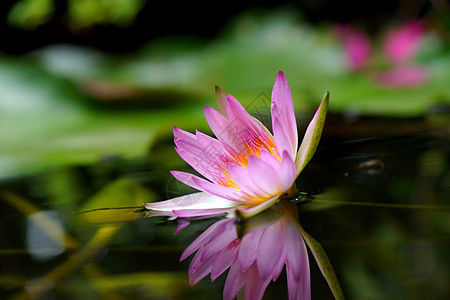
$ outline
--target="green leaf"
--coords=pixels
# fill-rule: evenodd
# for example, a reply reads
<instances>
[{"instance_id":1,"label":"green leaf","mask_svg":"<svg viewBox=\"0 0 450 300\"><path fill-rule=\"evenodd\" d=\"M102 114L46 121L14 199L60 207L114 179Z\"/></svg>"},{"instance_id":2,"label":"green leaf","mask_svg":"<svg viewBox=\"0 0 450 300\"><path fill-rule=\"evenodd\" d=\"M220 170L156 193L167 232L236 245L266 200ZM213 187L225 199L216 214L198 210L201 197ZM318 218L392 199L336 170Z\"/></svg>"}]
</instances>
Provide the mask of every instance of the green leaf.
<instances>
[{"instance_id":1,"label":"green leaf","mask_svg":"<svg viewBox=\"0 0 450 300\"><path fill-rule=\"evenodd\" d=\"M221 88L216 85L215 88L215 92L217 108L220 113L227 118L228 118L226 108L226 94Z\"/></svg>"},{"instance_id":2,"label":"green leaf","mask_svg":"<svg viewBox=\"0 0 450 300\"><path fill-rule=\"evenodd\" d=\"M109 24L109 23L124 27L129 25L133 21L146 1L140 0L110 0L106 1L90 0L70 0L68 3L68 13L71 23L71 25L77 29L89 27L98 24Z\"/></svg>"},{"instance_id":3,"label":"green leaf","mask_svg":"<svg viewBox=\"0 0 450 300\"><path fill-rule=\"evenodd\" d=\"M329 95L328 91L323 98L321 103L307 129L297 154L296 161L297 177L307 164L312 158L316 150L320 140L326 117L328 107Z\"/></svg>"},{"instance_id":4,"label":"green leaf","mask_svg":"<svg viewBox=\"0 0 450 300\"><path fill-rule=\"evenodd\" d=\"M172 136L171 129L173 125L190 130L197 129L201 130L206 127L201 106L197 104L147 110L105 110L98 107L87 105L88 101L75 85L61 75L68 76L67 73L51 74L25 60L0 56L0 138L2 145L0 149L0 175L1 179L64 166L96 163L104 157L130 158L144 155L157 139ZM81 68L75 77L90 72L86 69ZM90 60L83 62L87 65ZM213 95L210 90L211 100Z\"/></svg>"},{"instance_id":5,"label":"green leaf","mask_svg":"<svg viewBox=\"0 0 450 300\"><path fill-rule=\"evenodd\" d=\"M16 3L11 10L8 16L8 21L11 25L28 29L33 29L39 26L48 21L51 16L55 10L54 5L52 0L23 0Z\"/></svg>"},{"instance_id":6,"label":"green leaf","mask_svg":"<svg viewBox=\"0 0 450 300\"><path fill-rule=\"evenodd\" d=\"M329 259L325 251L321 245L313 238L299 225L298 225L301 232L306 243L310 249L317 263L335 298L335 299L340 300L345 299L343 293L336 275Z\"/></svg>"},{"instance_id":7,"label":"green leaf","mask_svg":"<svg viewBox=\"0 0 450 300\"><path fill-rule=\"evenodd\" d=\"M132 221L143 216L135 211L140 207L143 207L143 203L148 202L152 202L155 200L155 196L148 190L137 183L129 179L119 179L101 190L87 201L79 210L83 219L91 223L115 223Z\"/></svg>"}]
</instances>

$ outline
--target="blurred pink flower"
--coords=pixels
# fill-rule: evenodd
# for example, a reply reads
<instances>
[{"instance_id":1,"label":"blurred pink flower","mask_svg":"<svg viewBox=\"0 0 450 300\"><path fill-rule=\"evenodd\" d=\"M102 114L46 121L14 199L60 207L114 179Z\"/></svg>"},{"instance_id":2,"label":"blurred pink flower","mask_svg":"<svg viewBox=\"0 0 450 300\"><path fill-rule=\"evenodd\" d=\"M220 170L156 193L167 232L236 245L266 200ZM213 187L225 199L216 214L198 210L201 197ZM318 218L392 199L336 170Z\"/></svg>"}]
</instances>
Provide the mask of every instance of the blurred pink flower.
<instances>
[{"instance_id":1,"label":"blurred pink flower","mask_svg":"<svg viewBox=\"0 0 450 300\"><path fill-rule=\"evenodd\" d=\"M276 77L272 93L271 111L273 134L259 121L251 116L233 96L224 94L220 89L216 92L218 111L208 106L205 107L205 117L217 140L198 131L193 135L174 126L173 132L176 150L181 157L206 179L185 172L175 171L170 172L176 179L202 192L200 192L160 202L144 204L147 209L156 211L173 213L179 217L212 216L238 209L244 217L250 217L275 204L279 199L295 190L295 180L312 157L317 147L323 129L328 103L327 93L307 129L303 140L298 150L298 135L294 109L288 81L283 73L279 72Z\"/></svg>"},{"instance_id":2,"label":"blurred pink flower","mask_svg":"<svg viewBox=\"0 0 450 300\"><path fill-rule=\"evenodd\" d=\"M414 20L407 23L401 27L397 29L390 31L387 35L384 41L384 46L383 50L384 54L389 61L394 64L400 64L409 62L416 54L423 39L424 35L424 30L422 25L418 20Z\"/></svg>"},{"instance_id":3,"label":"blurred pink flower","mask_svg":"<svg viewBox=\"0 0 450 300\"><path fill-rule=\"evenodd\" d=\"M371 45L369 37L364 33L352 27L345 25L337 25L335 29L337 34L341 40L344 48L344 52L348 68L352 71L357 71L363 69L367 66L370 61L371 57Z\"/></svg>"},{"instance_id":4,"label":"blurred pink flower","mask_svg":"<svg viewBox=\"0 0 450 300\"><path fill-rule=\"evenodd\" d=\"M426 83L429 78L429 74L426 68L421 66L409 66L405 67L397 67L393 69L381 72L377 72L375 79L377 83L381 86L389 88L414 87L422 85Z\"/></svg>"},{"instance_id":5,"label":"blurred pink flower","mask_svg":"<svg viewBox=\"0 0 450 300\"><path fill-rule=\"evenodd\" d=\"M424 38L424 29L422 23L417 20L412 20L399 28L389 31L383 41L383 55L390 65L388 71L375 71L375 80L376 84L382 87L392 88L413 87L419 86L425 84L430 78L429 73L425 66L415 66L413 60ZM364 33L354 28L347 25L336 25L335 30L340 39L343 46L346 59L349 71L358 71L366 67L369 63L371 59L371 45L369 37Z\"/></svg>"},{"instance_id":6,"label":"blurred pink flower","mask_svg":"<svg viewBox=\"0 0 450 300\"><path fill-rule=\"evenodd\" d=\"M424 84L429 80L430 76L426 67L422 66L418 66L414 64L413 59L417 52L423 40L424 34L424 30L422 25L418 20L414 20L407 23L401 27L388 33L385 39L383 51L387 59L391 62L392 66L389 70L377 72L375 79L378 85L389 88L416 87Z\"/></svg>"},{"instance_id":7,"label":"blurred pink flower","mask_svg":"<svg viewBox=\"0 0 450 300\"><path fill-rule=\"evenodd\" d=\"M213 281L229 268L223 292L223 299L234 299L240 290L245 286L245 299L261 299L270 281L276 281L286 264L286 269L289 299L310 299L310 275L307 251L299 228L296 207L287 201L281 201L276 205L257 216L246 220L250 227L253 221L257 226L245 233L241 239L238 238L236 218L220 220L212 225L187 247L179 259L183 260L195 252L188 271L190 285L193 285L209 274ZM269 211L269 216L263 215Z\"/></svg>"}]
</instances>

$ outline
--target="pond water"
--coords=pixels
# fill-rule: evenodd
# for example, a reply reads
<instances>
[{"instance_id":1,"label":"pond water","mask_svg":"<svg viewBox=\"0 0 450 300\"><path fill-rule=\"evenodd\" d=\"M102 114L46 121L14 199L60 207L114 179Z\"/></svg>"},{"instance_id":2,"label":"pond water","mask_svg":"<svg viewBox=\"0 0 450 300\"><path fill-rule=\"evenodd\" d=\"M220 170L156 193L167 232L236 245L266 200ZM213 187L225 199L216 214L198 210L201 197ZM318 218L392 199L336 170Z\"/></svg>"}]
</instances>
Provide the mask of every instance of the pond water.
<instances>
[{"instance_id":1,"label":"pond water","mask_svg":"<svg viewBox=\"0 0 450 300\"><path fill-rule=\"evenodd\" d=\"M219 219L192 220L190 225L174 235L178 223L162 217L145 218L141 203L161 200L191 192L188 188L172 179L169 173L171 169L190 170L173 150L172 140L163 140L147 157L126 160L119 157L104 157L96 164L49 170L38 174L3 180L0 185L0 299L221 299L226 277L224 273L211 284L209 276L190 287L187 273L191 257L179 262L181 253L195 238ZM347 299L450 299L450 205L449 138L446 116L435 115L421 119L358 118L329 115L322 140L314 158L297 180L297 188L306 194L307 201L296 203L299 221L304 230L322 245L328 255ZM313 257L309 251L312 299L332 299L332 294ZM288 299L286 276L284 270L276 281L269 284L263 299Z\"/></svg>"}]
</instances>

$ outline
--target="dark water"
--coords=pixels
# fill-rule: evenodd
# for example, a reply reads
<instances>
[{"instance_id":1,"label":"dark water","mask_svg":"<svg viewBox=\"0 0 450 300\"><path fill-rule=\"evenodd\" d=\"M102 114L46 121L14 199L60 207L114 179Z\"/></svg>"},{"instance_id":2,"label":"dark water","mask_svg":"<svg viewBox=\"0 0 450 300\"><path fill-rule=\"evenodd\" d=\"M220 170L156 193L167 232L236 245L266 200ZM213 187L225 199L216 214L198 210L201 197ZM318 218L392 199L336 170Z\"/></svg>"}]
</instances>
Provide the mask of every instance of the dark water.
<instances>
[{"instance_id":1,"label":"dark water","mask_svg":"<svg viewBox=\"0 0 450 300\"><path fill-rule=\"evenodd\" d=\"M146 157L127 161L119 157L105 157L93 165L51 170L19 178L3 180L0 187L0 299L221 299L225 278L224 274L211 284L208 276L191 288L188 283L187 269L190 259L179 262L180 253L215 220L197 220L177 235L173 234L177 224L162 217L148 218L136 210L143 202L160 200L191 192L170 177L169 169L188 170L184 162L168 149L172 149L171 140L163 141ZM298 204L299 220L303 228L323 246L330 259L347 299L450 299L450 206L449 137L446 125L429 119L383 119L371 118L352 120L329 116L319 150L297 181L298 188L310 196L312 201ZM331 293L310 252L312 299L332 299ZM269 284L264 299L287 299L286 278L283 271L278 281ZM79 213L88 209L134 207L129 208Z\"/></svg>"}]
</instances>

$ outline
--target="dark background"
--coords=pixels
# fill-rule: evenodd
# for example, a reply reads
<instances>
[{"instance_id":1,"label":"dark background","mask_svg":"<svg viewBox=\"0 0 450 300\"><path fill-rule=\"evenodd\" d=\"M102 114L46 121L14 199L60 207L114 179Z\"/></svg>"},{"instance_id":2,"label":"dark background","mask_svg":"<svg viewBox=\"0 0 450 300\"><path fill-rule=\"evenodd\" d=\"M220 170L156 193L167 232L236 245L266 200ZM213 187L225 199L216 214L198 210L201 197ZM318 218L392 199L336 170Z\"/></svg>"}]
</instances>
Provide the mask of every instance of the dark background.
<instances>
[{"instance_id":1,"label":"dark background","mask_svg":"<svg viewBox=\"0 0 450 300\"><path fill-rule=\"evenodd\" d=\"M7 22L7 16L11 8L17 1L8 0L0 3L0 51L12 54L24 53L53 43L67 43L91 46L112 53L121 53L133 51L149 40L160 37L178 35L190 35L207 39L213 38L222 32L231 19L242 12L250 9L257 10L268 10L282 6L297 10L310 23L330 22L351 23L360 27L368 32L375 33L381 25L394 19L405 19L421 17L431 13L441 14L448 9L448 0L428 1L423 0L401 1L382 0L378 1L365 1L349 0L339 1L323 0L315 1L309 0L287 1L240 1L200 2L184 1L180 2L166 1L147 1L133 23L128 27L122 28L112 25L100 25L76 31L70 29L67 25L66 13L67 9L67 0L55 0L56 12L48 22L32 30L28 30L11 27Z\"/></svg>"}]
</instances>

